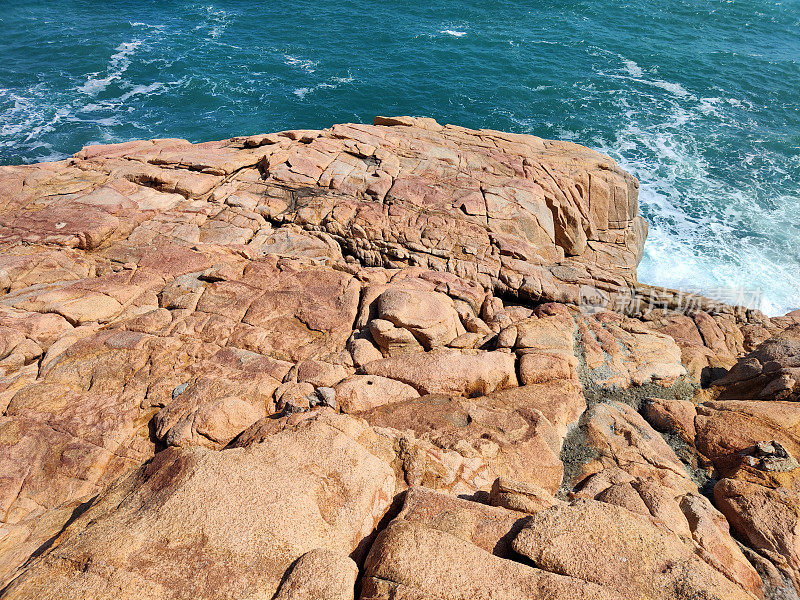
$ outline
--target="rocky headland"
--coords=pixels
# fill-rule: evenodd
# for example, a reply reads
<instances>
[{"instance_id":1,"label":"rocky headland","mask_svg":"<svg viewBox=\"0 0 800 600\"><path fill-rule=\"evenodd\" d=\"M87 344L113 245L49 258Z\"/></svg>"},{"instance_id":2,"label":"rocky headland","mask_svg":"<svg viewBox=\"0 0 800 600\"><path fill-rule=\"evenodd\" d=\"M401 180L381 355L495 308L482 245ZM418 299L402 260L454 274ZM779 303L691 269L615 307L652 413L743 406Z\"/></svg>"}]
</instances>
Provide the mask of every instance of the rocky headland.
<instances>
[{"instance_id":1,"label":"rocky headland","mask_svg":"<svg viewBox=\"0 0 800 600\"><path fill-rule=\"evenodd\" d=\"M782 600L799 598L800 562L800 312L778 317L636 282L636 270L648 229L638 212L638 182L606 156L572 143L439 124L429 118L377 117L374 125L342 124L323 131L290 131L198 144L172 139L87 147L66 161L0 168L0 593L3 599L467 600L471 599Z\"/></svg>"}]
</instances>

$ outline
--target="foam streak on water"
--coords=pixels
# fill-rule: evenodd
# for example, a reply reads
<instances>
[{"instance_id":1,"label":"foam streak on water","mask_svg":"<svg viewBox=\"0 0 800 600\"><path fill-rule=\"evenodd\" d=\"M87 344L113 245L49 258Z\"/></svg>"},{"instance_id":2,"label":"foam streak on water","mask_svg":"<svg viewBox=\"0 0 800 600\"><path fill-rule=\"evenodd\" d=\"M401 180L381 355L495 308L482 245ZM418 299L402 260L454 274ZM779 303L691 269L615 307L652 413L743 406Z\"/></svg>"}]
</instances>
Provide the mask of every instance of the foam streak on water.
<instances>
[{"instance_id":1,"label":"foam streak on water","mask_svg":"<svg viewBox=\"0 0 800 600\"><path fill-rule=\"evenodd\" d=\"M93 97L104 90L114 81L120 80L131 63L130 57L141 45L142 41L137 39L129 42L123 42L115 49L115 53L110 57L107 69L101 78L98 73L92 73L87 79L86 83L78 87L78 91Z\"/></svg>"},{"instance_id":2,"label":"foam streak on water","mask_svg":"<svg viewBox=\"0 0 800 600\"><path fill-rule=\"evenodd\" d=\"M652 226L639 276L645 282L713 294L723 288L753 290L761 295L761 308L774 315L800 307L800 25L800 0L664 0L658 3L634 0L622 4L544 0L534 6L506 0L495 2L362 3L351 0L298 0L292 4L178 0L169 4L128 0L111 3L68 2L56 13L36 0L20 0L2 14L0 48L0 164L60 159L86 145L152 137L178 137L200 141L292 128L318 128L344 121L369 122L375 114L415 114L472 127L486 127L578 141L608 153L641 179L641 210Z\"/></svg>"}]
</instances>

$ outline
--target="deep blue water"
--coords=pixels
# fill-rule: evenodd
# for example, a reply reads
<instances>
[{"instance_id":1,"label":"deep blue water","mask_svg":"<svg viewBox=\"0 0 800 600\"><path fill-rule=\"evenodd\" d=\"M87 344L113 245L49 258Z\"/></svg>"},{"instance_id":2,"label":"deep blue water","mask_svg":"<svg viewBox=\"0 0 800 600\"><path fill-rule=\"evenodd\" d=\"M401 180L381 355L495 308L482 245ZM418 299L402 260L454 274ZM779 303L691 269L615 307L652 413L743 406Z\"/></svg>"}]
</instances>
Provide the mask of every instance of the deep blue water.
<instances>
[{"instance_id":1,"label":"deep blue water","mask_svg":"<svg viewBox=\"0 0 800 600\"><path fill-rule=\"evenodd\" d=\"M800 0L678 0L607 2L541 0L535 3L499 1L359 2L348 0L165 2L141 0L123 2L0 0L0 164L54 160L72 154L84 145L154 137L178 137L199 141L292 128L322 128L341 121L370 122L375 113L424 115L470 127L486 127L573 140L609 153L642 180L641 207L652 227L639 277L646 282L725 296L729 290L743 289L759 293L761 308L772 314L800 308Z\"/></svg>"}]
</instances>

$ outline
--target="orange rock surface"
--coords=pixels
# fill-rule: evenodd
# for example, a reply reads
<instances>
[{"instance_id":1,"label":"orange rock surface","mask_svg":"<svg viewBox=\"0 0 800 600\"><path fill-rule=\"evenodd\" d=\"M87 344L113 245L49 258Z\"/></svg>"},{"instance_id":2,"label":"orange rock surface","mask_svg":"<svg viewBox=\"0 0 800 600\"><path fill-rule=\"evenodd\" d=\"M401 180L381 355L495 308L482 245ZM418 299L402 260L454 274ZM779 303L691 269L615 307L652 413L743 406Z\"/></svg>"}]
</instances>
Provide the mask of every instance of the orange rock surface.
<instances>
[{"instance_id":1,"label":"orange rock surface","mask_svg":"<svg viewBox=\"0 0 800 600\"><path fill-rule=\"evenodd\" d=\"M755 311L637 283L636 270L648 228L638 211L638 182L606 156L576 144L436 123L426 118L376 117L374 125L342 124L320 131L290 131L198 144L172 139L87 147L64 162L0 168L0 598L351 599L601 598L752 599L796 598L800 587L800 503L799 314L770 319Z\"/></svg>"}]
</instances>

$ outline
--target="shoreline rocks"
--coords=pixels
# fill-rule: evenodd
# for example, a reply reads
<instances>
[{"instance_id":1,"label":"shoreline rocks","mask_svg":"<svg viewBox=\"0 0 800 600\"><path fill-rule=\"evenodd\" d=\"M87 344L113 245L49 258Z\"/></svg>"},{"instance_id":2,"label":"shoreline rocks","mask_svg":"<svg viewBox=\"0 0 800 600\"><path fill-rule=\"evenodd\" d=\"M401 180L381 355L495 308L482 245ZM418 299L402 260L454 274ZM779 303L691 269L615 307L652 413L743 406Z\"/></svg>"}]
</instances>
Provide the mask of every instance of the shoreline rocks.
<instances>
[{"instance_id":1,"label":"shoreline rocks","mask_svg":"<svg viewBox=\"0 0 800 600\"><path fill-rule=\"evenodd\" d=\"M198 144L175 139L87 147L64 162L0 168L0 598L356 598L630 598L796 598L800 583L795 527L800 514L797 349L800 313L777 318L636 282L647 225L638 214L638 182L607 157L572 143L449 125L412 117L377 117L374 125L343 124L319 131L290 131Z\"/></svg>"}]
</instances>

